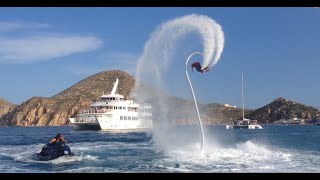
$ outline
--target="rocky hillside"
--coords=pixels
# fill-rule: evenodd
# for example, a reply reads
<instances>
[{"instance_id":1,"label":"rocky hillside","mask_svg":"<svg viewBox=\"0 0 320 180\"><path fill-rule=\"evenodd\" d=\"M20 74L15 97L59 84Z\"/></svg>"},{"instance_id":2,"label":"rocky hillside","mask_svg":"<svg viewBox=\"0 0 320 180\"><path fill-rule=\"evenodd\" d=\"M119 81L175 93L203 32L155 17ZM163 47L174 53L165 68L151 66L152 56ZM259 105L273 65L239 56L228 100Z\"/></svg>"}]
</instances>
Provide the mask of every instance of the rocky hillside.
<instances>
[{"instance_id":1,"label":"rocky hillside","mask_svg":"<svg viewBox=\"0 0 320 180\"><path fill-rule=\"evenodd\" d=\"M308 106L288 100L284 98L278 98L269 104L249 113L246 117L259 120L260 123L272 123L275 121L282 119L291 119L295 118L302 119L320 119L320 112L315 108L311 106Z\"/></svg>"},{"instance_id":2,"label":"rocky hillside","mask_svg":"<svg viewBox=\"0 0 320 180\"><path fill-rule=\"evenodd\" d=\"M233 121L238 119L242 119L242 109L229 106L225 106L221 104L213 103L215 104L210 104L206 105L202 108L205 113L205 117L203 119L207 121L209 125L210 124L226 124L233 123ZM253 110L244 109L244 114L246 115L253 111Z\"/></svg>"},{"instance_id":3,"label":"rocky hillside","mask_svg":"<svg viewBox=\"0 0 320 180\"><path fill-rule=\"evenodd\" d=\"M108 94L112 91L113 84L118 76L119 82L117 92L127 98L135 82L134 78L124 71L113 70L111 71L105 71L89 77L83 80L60 93L50 98L38 97L34 97L21 104L8 113L2 116L0 120L0 125L26 125L24 126L33 125L39 126L56 125L65 125L69 124L68 117L72 117L82 109L86 108L104 92Z\"/></svg>"},{"instance_id":4,"label":"rocky hillside","mask_svg":"<svg viewBox=\"0 0 320 180\"><path fill-rule=\"evenodd\" d=\"M266 123L272 123L275 121L282 119L291 119L295 118L302 119L320 119L320 112L316 108L291 101L284 98L277 98L272 102L267 105L262 107L255 110L244 109L245 117L246 118L259 120L257 122L261 124ZM199 105L200 114L203 124L228 124L232 122L237 119L242 119L242 108L229 107L221 104L212 103L214 104L203 105ZM168 103L169 114L171 115L171 118L176 120L180 124L193 124L197 123L197 116L195 110L193 101L189 101L176 98L171 98L172 102Z\"/></svg>"},{"instance_id":5,"label":"rocky hillside","mask_svg":"<svg viewBox=\"0 0 320 180\"><path fill-rule=\"evenodd\" d=\"M67 89L49 98L41 97L34 97L17 106L0 99L0 125L18 125L27 126L31 125L40 126L69 125L68 117L72 117L82 110L86 108L103 93L109 94L117 77L119 81L117 93L124 95L125 98L129 98L130 94L135 82L134 78L124 71L114 70L99 73L89 77L81 81ZM197 114L192 100L187 100L175 97L171 97L160 91L144 84L142 90L150 95L146 101L152 104L154 121L156 123L166 120L177 124L197 124ZM295 117L305 119L316 118L320 119L320 114L318 110L312 107L290 101L283 98L278 98L269 104L256 110L245 110L245 118L256 119L261 123L271 123L280 119L291 119ZM198 104L201 118L203 124L223 124L230 123L234 120L242 118L242 108L229 107L219 104L214 103L205 105ZM165 107L159 108L159 101L165 102ZM168 114L168 117L163 118L162 114Z\"/></svg>"},{"instance_id":6,"label":"rocky hillside","mask_svg":"<svg viewBox=\"0 0 320 180\"><path fill-rule=\"evenodd\" d=\"M158 123L161 121L168 121L171 123L183 125L191 125L198 124L198 119L193 100L187 100L175 97L169 96L165 96L165 93L161 97L161 101L165 103L165 110L158 107L159 103L154 103L155 101L159 101L159 99L153 99L149 100L153 107L153 117L154 123ZM213 103L215 104L208 104L206 105L202 104L198 104L199 112L201 118L202 124L225 124L231 122L236 119L242 117L242 109L231 107L227 107L221 104ZM167 114L167 119L163 118L162 114ZM249 110L245 110L246 113L250 112ZM159 97L159 94L156 95Z\"/></svg>"},{"instance_id":7,"label":"rocky hillside","mask_svg":"<svg viewBox=\"0 0 320 180\"><path fill-rule=\"evenodd\" d=\"M49 98L41 97L34 97L17 106L0 118L0 125L17 125L28 126L33 125L38 126L69 125L68 117L71 117L75 115L80 111L86 108L104 92L108 94L111 90L117 76L119 79L119 83L117 93L124 95L125 98L130 98L129 95L134 85L135 81L133 77L123 71L112 70L114 71L105 71L92 76L85 79L65 90ZM148 93L151 97L157 95L157 97L161 96L163 100L167 103L166 109L168 113L168 118L171 122L179 124L196 124L198 123L193 101L183 99L169 96L163 92L147 85L143 85L143 91ZM227 108L219 104L210 104L208 105L199 105L202 122L205 124L219 124L236 118L241 115L241 109L231 107ZM163 121L161 114L158 110L157 103L152 103L153 100L157 101L160 99L149 99L149 102L154 106L153 113L156 122Z\"/></svg>"},{"instance_id":8,"label":"rocky hillside","mask_svg":"<svg viewBox=\"0 0 320 180\"><path fill-rule=\"evenodd\" d=\"M6 114L15 108L17 105L11 103L1 98L0 99L0 118L4 115Z\"/></svg>"}]
</instances>

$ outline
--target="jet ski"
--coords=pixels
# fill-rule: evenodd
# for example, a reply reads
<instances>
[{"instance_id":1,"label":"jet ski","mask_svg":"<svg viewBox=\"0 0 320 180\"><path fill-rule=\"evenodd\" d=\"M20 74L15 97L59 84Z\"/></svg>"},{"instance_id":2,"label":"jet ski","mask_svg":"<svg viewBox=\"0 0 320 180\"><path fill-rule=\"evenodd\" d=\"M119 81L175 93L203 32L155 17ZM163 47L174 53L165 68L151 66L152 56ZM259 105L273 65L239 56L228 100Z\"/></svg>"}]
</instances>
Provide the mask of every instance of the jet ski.
<instances>
[{"instance_id":1,"label":"jet ski","mask_svg":"<svg viewBox=\"0 0 320 180\"><path fill-rule=\"evenodd\" d=\"M58 143L51 144L49 143L45 145L42 149L40 153L36 153L36 157L40 160L43 161L47 161L51 160L56 159L62 156L72 156L75 154L71 152L70 147L65 144L66 143L60 142L56 142Z\"/></svg>"}]
</instances>

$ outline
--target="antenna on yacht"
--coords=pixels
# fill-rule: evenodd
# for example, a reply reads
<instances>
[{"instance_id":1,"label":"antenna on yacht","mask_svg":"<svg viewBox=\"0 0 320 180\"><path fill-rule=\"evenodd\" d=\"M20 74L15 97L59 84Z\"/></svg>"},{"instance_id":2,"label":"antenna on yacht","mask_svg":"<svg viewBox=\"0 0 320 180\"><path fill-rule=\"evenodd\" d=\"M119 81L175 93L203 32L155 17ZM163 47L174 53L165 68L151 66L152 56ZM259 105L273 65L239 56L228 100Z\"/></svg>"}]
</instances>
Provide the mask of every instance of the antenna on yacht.
<instances>
[{"instance_id":1,"label":"antenna on yacht","mask_svg":"<svg viewBox=\"0 0 320 180\"><path fill-rule=\"evenodd\" d=\"M187 69L187 65L189 60L192 56L196 54L200 54L203 58L205 56L202 53L198 52L194 52L190 55L189 56L186 61L186 74L190 87L193 97L195 105L196 111L197 111L198 121L200 127L201 133L201 146L200 150L202 150L204 142L204 134L202 125L200 117L198 108L196 99L192 86L191 81L190 81Z\"/></svg>"},{"instance_id":2,"label":"antenna on yacht","mask_svg":"<svg viewBox=\"0 0 320 180\"><path fill-rule=\"evenodd\" d=\"M115 93L117 89L118 83L118 79L116 76L116 82L114 84L113 88L111 92L111 95L115 95Z\"/></svg>"}]
</instances>

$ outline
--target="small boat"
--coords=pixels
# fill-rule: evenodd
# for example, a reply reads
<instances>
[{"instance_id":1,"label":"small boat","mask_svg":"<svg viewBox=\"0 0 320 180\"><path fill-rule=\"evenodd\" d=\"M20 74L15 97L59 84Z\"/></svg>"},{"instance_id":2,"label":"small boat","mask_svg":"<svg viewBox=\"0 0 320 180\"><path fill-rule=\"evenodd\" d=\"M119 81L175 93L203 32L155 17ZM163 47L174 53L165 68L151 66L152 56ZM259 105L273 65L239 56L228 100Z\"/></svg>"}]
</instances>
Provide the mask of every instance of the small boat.
<instances>
[{"instance_id":1,"label":"small boat","mask_svg":"<svg viewBox=\"0 0 320 180\"><path fill-rule=\"evenodd\" d=\"M242 120L238 120L233 123L235 124L230 125L226 125L226 129L263 129L262 126L257 123L257 120L243 119Z\"/></svg>"}]
</instances>

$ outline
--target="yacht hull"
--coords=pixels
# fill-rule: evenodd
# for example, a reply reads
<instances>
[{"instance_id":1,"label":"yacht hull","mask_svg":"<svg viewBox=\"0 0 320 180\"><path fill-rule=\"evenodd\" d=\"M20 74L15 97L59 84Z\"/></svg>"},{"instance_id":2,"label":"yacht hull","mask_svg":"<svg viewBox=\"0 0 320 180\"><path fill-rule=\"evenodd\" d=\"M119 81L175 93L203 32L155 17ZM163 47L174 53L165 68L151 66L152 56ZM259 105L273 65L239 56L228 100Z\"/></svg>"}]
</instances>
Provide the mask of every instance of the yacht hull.
<instances>
[{"instance_id":1,"label":"yacht hull","mask_svg":"<svg viewBox=\"0 0 320 180\"><path fill-rule=\"evenodd\" d=\"M100 126L99 124L87 123L83 123L79 124L81 123L77 124L73 123L72 125L71 123L71 127L75 130L101 130Z\"/></svg>"},{"instance_id":2,"label":"yacht hull","mask_svg":"<svg viewBox=\"0 0 320 180\"><path fill-rule=\"evenodd\" d=\"M84 121L80 121L75 119L77 118L69 118L69 120L71 123L71 127L75 130L99 130L101 129L99 124L96 120L96 122L91 120L90 122Z\"/></svg>"},{"instance_id":3,"label":"yacht hull","mask_svg":"<svg viewBox=\"0 0 320 180\"><path fill-rule=\"evenodd\" d=\"M115 115L114 113L113 118L110 118L107 116L98 117L98 123L99 123L102 130L134 130L151 129L153 128L153 124L151 119L149 120L142 120L138 118L137 120L120 120L120 115Z\"/></svg>"}]
</instances>

